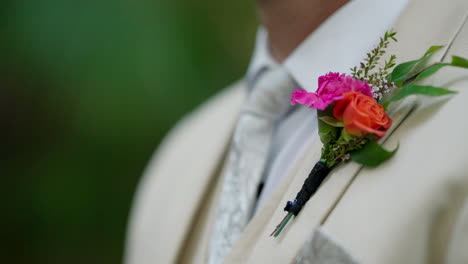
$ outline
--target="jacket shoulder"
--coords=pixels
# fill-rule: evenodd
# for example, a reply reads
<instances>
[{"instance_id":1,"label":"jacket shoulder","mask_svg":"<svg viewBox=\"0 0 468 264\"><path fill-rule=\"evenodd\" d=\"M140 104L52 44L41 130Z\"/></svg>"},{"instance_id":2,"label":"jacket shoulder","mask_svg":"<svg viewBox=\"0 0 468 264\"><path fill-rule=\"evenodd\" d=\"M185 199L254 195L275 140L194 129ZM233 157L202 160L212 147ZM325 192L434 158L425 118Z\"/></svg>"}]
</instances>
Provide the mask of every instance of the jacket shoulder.
<instances>
[{"instance_id":1,"label":"jacket shoulder","mask_svg":"<svg viewBox=\"0 0 468 264\"><path fill-rule=\"evenodd\" d=\"M197 147L200 141L204 141L214 143L213 138L222 137L222 135L230 135L233 124L236 119L245 95L245 84L242 80L234 83L227 87L210 98L180 120L176 124L167 134L161 143L152 160L157 160L161 154L170 151L180 152L180 147Z\"/></svg>"},{"instance_id":2,"label":"jacket shoulder","mask_svg":"<svg viewBox=\"0 0 468 264\"><path fill-rule=\"evenodd\" d=\"M184 235L189 228L188 224L194 216L195 210L217 168L222 160L244 98L245 85L242 80L224 89L181 120L172 128L151 159L137 188L130 215L125 256L126 263L152 263L155 259L162 263L174 263L178 250L178 246L182 243ZM171 205L171 210L165 210L167 204Z\"/></svg>"}]
</instances>

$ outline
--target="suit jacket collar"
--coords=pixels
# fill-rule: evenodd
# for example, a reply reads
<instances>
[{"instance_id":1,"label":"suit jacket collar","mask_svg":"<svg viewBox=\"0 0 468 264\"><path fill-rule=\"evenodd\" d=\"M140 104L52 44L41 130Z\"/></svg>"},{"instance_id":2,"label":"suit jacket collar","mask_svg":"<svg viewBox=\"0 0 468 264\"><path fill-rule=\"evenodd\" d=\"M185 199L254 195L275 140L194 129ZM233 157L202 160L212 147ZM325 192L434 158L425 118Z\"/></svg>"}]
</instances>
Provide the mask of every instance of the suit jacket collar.
<instances>
[{"instance_id":1,"label":"suit jacket collar","mask_svg":"<svg viewBox=\"0 0 468 264\"><path fill-rule=\"evenodd\" d=\"M310 146L301 160L297 162L273 197L249 224L227 258L227 263L269 263L273 261L278 263L289 262L294 258L314 228L323 223L343 194L358 174L361 166L355 163L351 163L338 167L333 171L297 217L290 223L279 238L273 239L268 236L284 215L283 208L286 202L294 197L314 164L319 159L321 144L317 138ZM398 34L399 41L389 50L388 54L396 54L400 62L415 59L423 54L430 45L445 45L444 49L434 55L428 63L442 60L450 44L465 20L466 10L456 10L456 4L448 5L436 0L412 0L397 21L394 27ZM390 114L394 121L393 129L397 128L415 105L415 100L407 99L394 107L393 112ZM441 16L440 20L434 19ZM387 136L391 136L391 130Z\"/></svg>"},{"instance_id":2,"label":"suit jacket collar","mask_svg":"<svg viewBox=\"0 0 468 264\"><path fill-rule=\"evenodd\" d=\"M358 65L369 51L378 44L380 38L384 32L391 28L401 12L408 5L409 0L394 0L390 3L386 0L355 0L347 3L334 13L307 37L284 62L284 66L290 73L303 89L313 92L317 90L318 86L318 77L325 74L330 71L345 73L350 73L350 68Z\"/></svg>"}]
</instances>

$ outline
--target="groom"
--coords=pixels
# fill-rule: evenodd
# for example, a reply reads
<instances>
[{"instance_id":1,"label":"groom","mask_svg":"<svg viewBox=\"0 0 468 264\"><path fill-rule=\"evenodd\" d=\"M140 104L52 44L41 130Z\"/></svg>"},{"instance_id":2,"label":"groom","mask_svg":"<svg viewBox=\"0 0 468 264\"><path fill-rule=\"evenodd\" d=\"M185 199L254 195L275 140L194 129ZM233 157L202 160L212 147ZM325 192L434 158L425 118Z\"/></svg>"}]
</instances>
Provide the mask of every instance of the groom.
<instances>
[{"instance_id":1,"label":"groom","mask_svg":"<svg viewBox=\"0 0 468 264\"><path fill-rule=\"evenodd\" d=\"M468 74L456 68L445 68L425 82L429 85L446 87L459 93L448 100L428 101L423 98L413 98L402 102L391 117L394 121L385 144L389 149L400 143L399 152L389 161L375 169L364 168L353 162L335 168L298 215L276 239L268 236L284 215L283 208L287 200L293 199L311 168L320 156L321 143L317 136L316 115L309 109L289 105L289 93L298 86L313 93L317 88L317 77L331 71L348 73L373 47L386 30L395 29L399 41L391 46L388 53L397 55L400 62L416 59L431 45L445 45L428 62L448 61L453 54L468 57L468 0L396 0L392 1L374 0L257 0L261 25L258 32L255 50L246 78L229 87L178 124L160 147L147 169L138 189L130 220L125 263L429 263L468 263L468 153L467 130Z\"/></svg>"}]
</instances>

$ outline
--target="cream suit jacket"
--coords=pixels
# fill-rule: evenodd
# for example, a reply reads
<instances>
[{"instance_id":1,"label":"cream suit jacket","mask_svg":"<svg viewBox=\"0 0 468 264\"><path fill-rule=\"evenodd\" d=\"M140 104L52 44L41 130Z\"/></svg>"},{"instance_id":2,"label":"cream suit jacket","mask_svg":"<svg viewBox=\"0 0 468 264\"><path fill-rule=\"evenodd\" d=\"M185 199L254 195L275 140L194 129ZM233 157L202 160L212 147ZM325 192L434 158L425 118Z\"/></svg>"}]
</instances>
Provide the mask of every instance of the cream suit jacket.
<instances>
[{"instance_id":1,"label":"cream suit jacket","mask_svg":"<svg viewBox=\"0 0 468 264\"><path fill-rule=\"evenodd\" d=\"M389 150L399 144L400 150L391 160L376 168L364 168L352 162L340 166L333 170L299 215L292 221L277 239L269 235L285 214L283 210L286 201L294 198L309 171L319 158L321 145L319 138L310 144L269 200L250 222L226 259L224 263L294 263L317 228L322 230L358 263L468 263L468 70L447 66L424 83L429 85L442 86L458 92L455 96L440 99L410 98L397 105L391 115L395 122L384 144ZM223 91L178 124L167 137L151 161L138 188L130 219L125 257L127 264L153 263L206 263L210 234L222 180L223 163L239 110L245 95L245 83L241 81ZM398 55L399 62L417 59L430 45L444 45L443 49L434 55L431 62L450 61L451 55L468 56L468 0L411 0L394 26L399 40L388 52Z\"/></svg>"}]
</instances>

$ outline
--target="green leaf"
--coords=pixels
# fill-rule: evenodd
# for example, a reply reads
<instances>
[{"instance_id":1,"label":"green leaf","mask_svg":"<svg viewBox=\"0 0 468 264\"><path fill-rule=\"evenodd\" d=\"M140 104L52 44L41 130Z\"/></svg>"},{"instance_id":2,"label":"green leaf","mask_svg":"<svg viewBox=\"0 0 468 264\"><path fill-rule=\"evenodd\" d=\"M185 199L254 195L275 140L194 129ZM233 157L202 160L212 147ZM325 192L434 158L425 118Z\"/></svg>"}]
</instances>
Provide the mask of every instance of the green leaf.
<instances>
[{"instance_id":1,"label":"green leaf","mask_svg":"<svg viewBox=\"0 0 468 264\"><path fill-rule=\"evenodd\" d=\"M454 66L459 67L468 68L468 60L464 58L457 56L452 56L452 60L451 65Z\"/></svg>"},{"instance_id":2,"label":"green leaf","mask_svg":"<svg viewBox=\"0 0 468 264\"><path fill-rule=\"evenodd\" d=\"M351 141L355 139L356 138L345 131L347 130L343 129L342 129L340 137L338 140L342 140L347 143L349 143Z\"/></svg>"},{"instance_id":3,"label":"green leaf","mask_svg":"<svg viewBox=\"0 0 468 264\"><path fill-rule=\"evenodd\" d=\"M435 52L444 47L442 46L444 45L437 45L435 46L431 46L426 52L423 57L425 56L429 56L433 54Z\"/></svg>"},{"instance_id":4,"label":"green leaf","mask_svg":"<svg viewBox=\"0 0 468 264\"><path fill-rule=\"evenodd\" d=\"M452 91L439 87L429 86L425 86L411 85L411 84L403 87L399 89L397 93L384 104L384 108L387 108L390 103L393 102L400 100L408 96L417 94L421 95L432 96L441 96L456 93L456 91Z\"/></svg>"},{"instance_id":5,"label":"green leaf","mask_svg":"<svg viewBox=\"0 0 468 264\"><path fill-rule=\"evenodd\" d=\"M398 145L394 151L388 151L384 149L381 145L374 141L370 141L361 149L357 150L350 153L352 160L363 165L371 167L375 167L379 165L383 162L391 158L398 150Z\"/></svg>"},{"instance_id":6,"label":"green leaf","mask_svg":"<svg viewBox=\"0 0 468 264\"><path fill-rule=\"evenodd\" d=\"M327 124L334 127L344 127L344 123L343 122L338 120L333 117L329 116L323 116L319 118L321 120Z\"/></svg>"},{"instance_id":7,"label":"green leaf","mask_svg":"<svg viewBox=\"0 0 468 264\"><path fill-rule=\"evenodd\" d=\"M331 142L337 139L338 131L339 129L335 127L329 125L323 121L319 119L318 121L319 135L321 140L324 145L326 145Z\"/></svg>"},{"instance_id":8,"label":"green leaf","mask_svg":"<svg viewBox=\"0 0 468 264\"><path fill-rule=\"evenodd\" d=\"M413 60L415 61L411 61L400 64L395 67L390 76L390 81L394 82L397 86L401 86L411 71L418 62L418 60Z\"/></svg>"},{"instance_id":9,"label":"green leaf","mask_svg":"<svg viewBox=\"0 0 468 264\"><path fill-rule=\"evenodd\" d=\"M402 86L405 81L415 76L419 72L424 69L421 69L427 61L432 55L432 54L444 46L431 46L426 52L420 59L407 62L397 65L389 76L389 80L395 83L398 87Z\"/></svg>"},{"instance_id":10,"label":"green leaf","mask_svg":"<svg viewBox=\"0 0 468 264\"><path fill-rule=\"evenodd\" d=\"M426 69L416 76L415 80L420 80L428 77L435 73L442 68L446 66L453 66L457 67L468 68L468 60L464 58L456 56L452 56L452 62L450 63L439 63L431 66Z\"/></svg>"},{"instance_id":11,"label":"green leaf","mask_svg":"<svg viewBox=\"0 0 468 264\"><path fill-rule=\"evenodd\" d=\"M417 76L415 80L420 80L428 77L435 73L440 69L446 66L452 65L448 63L439 63L434 65L433 65L423 71L419 74Z\"/></svg>"}]
</instances>

